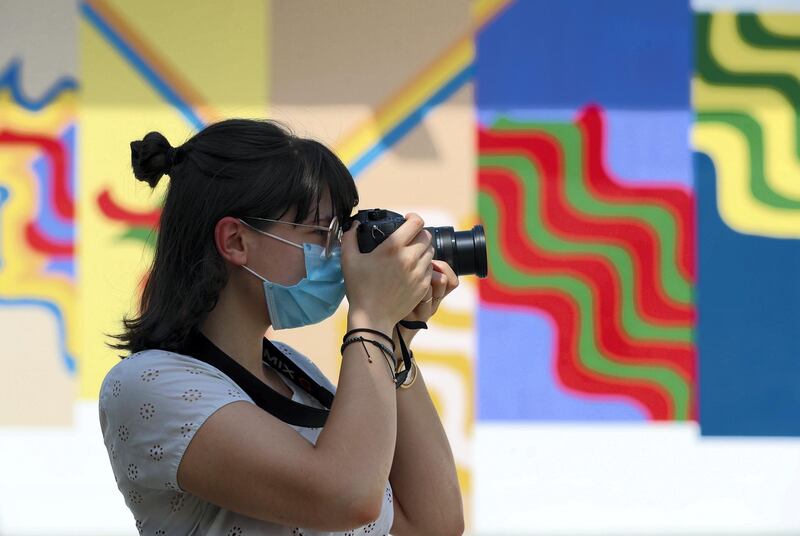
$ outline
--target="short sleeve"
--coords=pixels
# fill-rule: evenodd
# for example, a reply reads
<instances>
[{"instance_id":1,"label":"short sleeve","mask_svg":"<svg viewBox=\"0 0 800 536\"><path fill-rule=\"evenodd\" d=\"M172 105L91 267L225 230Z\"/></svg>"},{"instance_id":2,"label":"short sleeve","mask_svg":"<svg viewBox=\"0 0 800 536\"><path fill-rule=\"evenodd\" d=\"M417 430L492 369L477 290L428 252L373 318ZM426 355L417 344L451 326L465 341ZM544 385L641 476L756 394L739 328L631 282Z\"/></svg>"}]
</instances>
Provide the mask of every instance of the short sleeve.
<instances>
[{"instance_id":1,"label":"short sleeve","mask_svg":"<svg viewBox=\"0 0 800 536\"><path fill-rule=\"evenodd\" d=\"M196 432L209 416L227 404L243 400L253 402L229 377L214 367L192 357L160 350L146 350L126 358L112 368L102 383L100 394L100 423L111 464L118 482L123 478L138 486L160 490L167 489L182 491L177 482L177 470L185 450Z\"/></svg>"}]
</instances>

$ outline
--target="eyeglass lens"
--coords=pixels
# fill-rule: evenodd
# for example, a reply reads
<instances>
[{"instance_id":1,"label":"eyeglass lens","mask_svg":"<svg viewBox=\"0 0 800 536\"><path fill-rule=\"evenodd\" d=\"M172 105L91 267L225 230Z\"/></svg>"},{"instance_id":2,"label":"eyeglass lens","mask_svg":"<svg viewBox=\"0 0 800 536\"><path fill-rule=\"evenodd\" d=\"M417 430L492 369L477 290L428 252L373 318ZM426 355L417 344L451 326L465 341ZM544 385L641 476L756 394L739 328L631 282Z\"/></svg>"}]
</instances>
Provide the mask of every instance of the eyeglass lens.
<instances>
[{"instance_id":1,"label":"eyeglass lens","mask_svg":"<svg viewBox=\"0 0 800 536\"><path fill-rule=\"evenodd\" d=\"M335 216L331 222L327 239L326 249L325 251L327 256L330 256L334 249L341 246L341 229L337 218Z\"/></svg>"}]
</instances>

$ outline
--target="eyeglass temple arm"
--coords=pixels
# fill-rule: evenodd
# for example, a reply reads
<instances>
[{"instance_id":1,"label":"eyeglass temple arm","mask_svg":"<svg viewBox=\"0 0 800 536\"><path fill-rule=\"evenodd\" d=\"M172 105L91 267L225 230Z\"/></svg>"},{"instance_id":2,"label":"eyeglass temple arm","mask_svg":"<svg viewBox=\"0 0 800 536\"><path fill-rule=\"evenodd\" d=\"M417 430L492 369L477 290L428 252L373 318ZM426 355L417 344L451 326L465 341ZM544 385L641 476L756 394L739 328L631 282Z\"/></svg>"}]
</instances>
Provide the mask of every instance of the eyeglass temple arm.
<instances>
[{"instance_id":1,"label":"eyeglass temple arm","mask_svg":"<svg viewBox=\"0 0 800 536\"><path fill-rule=\"evenodd\" d=\"M326 226L311 225L298 223L295 223L278 220L248 216L247 219L254 219L262 221L267 221L277 223L287 224L291 225L298 226L313 228L321 230L330 230L330 226L326 227Z\"/></svg>"},{"instance_id":2,"label":"eyeglass temple arm","mask_svg":"<svg viewBox=\"0 0 800 536\"><path fill-rule=\"evenodd\" d=\"M259 233L269 236L273 238L300 249L304 249L303 246L294 243L281 237L256 228L246 222L243 222L250 228Z\"/></svg>"},{"instance_id":3,"label":"eyeglass temple arm","mask_svg":"<svg viewBox=\"0 0 800 536\"><path fill-rule=\"evenodd\" d=\"M302 250L304 247L293 242L287 240L283 238L264 231L258 231L285 243L293 246Z\"/></svg>"}]
</instances>

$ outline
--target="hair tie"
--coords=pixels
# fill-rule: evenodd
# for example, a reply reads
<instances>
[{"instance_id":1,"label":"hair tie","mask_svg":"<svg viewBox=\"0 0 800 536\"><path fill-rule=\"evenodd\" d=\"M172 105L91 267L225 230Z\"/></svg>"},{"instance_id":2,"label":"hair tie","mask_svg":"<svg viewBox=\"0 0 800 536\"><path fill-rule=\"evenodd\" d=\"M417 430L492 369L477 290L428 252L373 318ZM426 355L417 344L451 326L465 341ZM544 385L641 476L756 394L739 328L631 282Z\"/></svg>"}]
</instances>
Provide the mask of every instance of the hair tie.
<instances>
[{"instance_id":1,"label":"hair tie","mask_svg":"<svg viewBox=\"0 0 800 536\"><path fill-rule=\"evenodd\" d=\"M174 165L175 157L175 151L176 151L174 147L170 146L167 151L166 160L167 160L165 173L169 174L172 169Z\"/></svg>"},{"instance_id":2,"label":"hair tie","mask_svg":"<svg viewBox=\"0 0 800 536\"><path fill-rule=\"evenodd\" d=\"M173 168L178 162L180 147L177 148L170 146L167 152L166 159L167 160L165 174L169 174Z\"/></svg>"}]
</instances>

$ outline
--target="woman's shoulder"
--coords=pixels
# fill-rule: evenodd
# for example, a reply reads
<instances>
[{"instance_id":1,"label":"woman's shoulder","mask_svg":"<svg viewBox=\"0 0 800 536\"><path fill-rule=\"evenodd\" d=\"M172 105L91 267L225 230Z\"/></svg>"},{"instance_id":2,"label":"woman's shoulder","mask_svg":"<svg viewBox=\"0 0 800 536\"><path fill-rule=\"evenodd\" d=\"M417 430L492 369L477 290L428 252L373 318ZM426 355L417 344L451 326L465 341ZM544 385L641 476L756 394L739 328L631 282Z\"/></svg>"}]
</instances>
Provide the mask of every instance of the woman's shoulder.
<instances>
[{"instance_id":1,"label":"woman's shoulder","mask_svg":"<svg viewBox=\"0 0 800 536\"><path fill-rule=\"evenodd\" d=\"M143 391L152 385L156 389L156 384L186 382L196 384L214 382L241 391L239 387L231 378L215 367L203 361L190 356L163 349L146 349L129 355L114 365L107 373L101 384L100 395L101 402L110 395L116 397L122 385L134 383ZM318 383L335 394L336 387L322 372L316 364L302 352L287 343L280 341L270 341L307 374Z\"/></svg>"},{"instance_id":2,"label":"woman's shoulder","mask_svg":"<svg viewBox=\"0 0 800 536\"><path fill-rule=\"evenodd\" d=\"M217 369L199 359L172 351L161 349L146 349L131 354L120 360L108 372L106 377L115 376L148 373L152 374L161 373L156 367L165 367L169 369L182 369L189 373L196 372L200 370L209 371L216 371Z\"/></svg>"},{"instance_id":3,"label":"woman's shoulder","mask_svg":"<svg viewBox=\"0 0 800 536\"><path fill-rule=\"evenodd\" d=\"M127 487L134 485L151 489L180 491L177 481L177 469L187 446L196 432L210 416L225 405L236 402L255 403L244 391L222 372L198 359L171 351L151 349L132 354L114 365L107 374L101 387L98 409L100 428L118 483Z\"/></svg>"},{"instance_id":4,"label":"woman's shoulder","mask_svg":"<svg viewBox=\"0 0 800 536\"><path fill-rule=\"evenodd\" d=\"M99 404L101 427L106 428L103 423L123 428L133 433L134 425L141 427L168 420L194 426L200 423L215 410L230 402L242 400L253 403L252 399L229 377L211 365L187 355L160 349L148 349L130 355L114 365L107 373L100 387Z\"/></svg>"},{"instance_id":5,"label":"woman's shoulder","mask_svg":"<svg viewBox=\"0 0 800 536\"><path fill-rule=\"evenodd\" d=\"M152 384L155 389L155 384L174 384L179 382L204 383L212 382L238 388L233 380L218 369L203 361L187 355L163 349L147 349L133 353L117 362L106 374L101 384L100 391L101 400L108 395L117 396L118 392L123 384L134 384L145 389Z\"/></svg>"}]
</instances>

